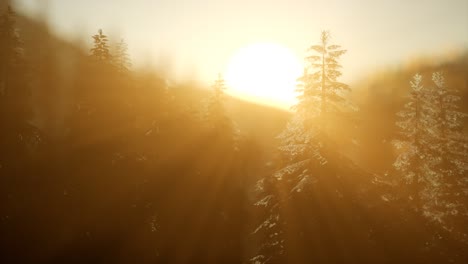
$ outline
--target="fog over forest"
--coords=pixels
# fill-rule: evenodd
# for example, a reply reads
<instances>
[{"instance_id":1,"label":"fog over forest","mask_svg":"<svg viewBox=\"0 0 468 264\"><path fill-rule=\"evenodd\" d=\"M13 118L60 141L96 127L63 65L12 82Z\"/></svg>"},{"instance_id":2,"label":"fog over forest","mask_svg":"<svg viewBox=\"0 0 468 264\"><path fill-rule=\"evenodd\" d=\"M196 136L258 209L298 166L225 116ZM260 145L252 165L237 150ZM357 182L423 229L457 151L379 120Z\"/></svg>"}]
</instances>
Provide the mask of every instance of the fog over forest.
<instances>
[{"instance_id":1,"label":"fog over forest","mask_svg":"<svg viewBox=\"0 0 468 264\"><path fill-rule=\"evenodd\" d=\"M357 71L345 65L358 65L360 60L343 63L346 56L368 58L347 47L360 42L327 29L311 30L304 57L296 63L294 49L286 43L251 42L239 50L226 68L210 69L222 51L214 50L206 65L198 64L202 72L216 72L208 82L174 76L167 61L136 62L131 44L136 41L97 24L92 34L82 39L61 35L47 17L47 8L34 16L24 10L24 1L0 1L0 263L239 263L243 264L318 263L468 263L468 39L457 48L415 54L396 64L385 64L350 81L344 75ZM428 26L425 32L412 32L416 39L441 31L468 30L468 24L462 25L447 22L436 29ZM416 20L426 18L424 11L432 10L429 3L421 4L421 14L414 14ZM456 1L446 1L447 10L457 9ZM242 12L233 10L225 16L236 14L242 19ZM226 40L226 47L237 41ZM215 3L199 1L210 7ZM171 7L189 7L181 3ZM406 39L388 40L403 43Z\"/></svg>"}]
</instances>

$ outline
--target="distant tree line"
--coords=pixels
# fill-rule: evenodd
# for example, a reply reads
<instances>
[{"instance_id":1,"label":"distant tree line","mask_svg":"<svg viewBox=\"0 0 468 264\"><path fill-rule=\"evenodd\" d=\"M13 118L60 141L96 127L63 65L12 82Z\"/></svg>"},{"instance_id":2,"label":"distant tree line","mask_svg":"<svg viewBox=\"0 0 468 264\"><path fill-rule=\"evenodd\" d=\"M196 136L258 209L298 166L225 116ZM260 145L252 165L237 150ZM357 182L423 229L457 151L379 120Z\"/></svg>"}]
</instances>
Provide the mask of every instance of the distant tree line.
<instances>
[{"instance_id":1,"label":"distant tree line","mask_svg":"<svg viewBox=\"0 0 468 264\"><path fill-rule=\"evenodd\" d=\"M122 40L113 47L102 29L92 36L93 44L88 55L67 58L73 65L66 73L68 79L60 84L62 72L52 51L43 40L47 54L34 63L28 63L16 25L14 13L10 7L2 17L0 26L1 42L1 117L2 131L0 135L1 213L1 263L216 263L242 263L249 231L246 223L248 200L244 172L257 157L251 155L253 146L247 144L247 138L240 133L224 108L224 84L221 76L215 83L203 102L194 102L192 96L193 88L180 86L170 87L166 79L151 72L133 72L126 43ZM43 104L60 105L61 97L51 92L60 90L64 82L69 89L66 104L45 114L44 123L53 123L57 111L63 111L64 119L58 131L44 130L34 124L34 104L46 108ZM42 97L55 96L55 100L33 101L32 91L38 87L44 88Z\"/></svg>"}]
</instances>

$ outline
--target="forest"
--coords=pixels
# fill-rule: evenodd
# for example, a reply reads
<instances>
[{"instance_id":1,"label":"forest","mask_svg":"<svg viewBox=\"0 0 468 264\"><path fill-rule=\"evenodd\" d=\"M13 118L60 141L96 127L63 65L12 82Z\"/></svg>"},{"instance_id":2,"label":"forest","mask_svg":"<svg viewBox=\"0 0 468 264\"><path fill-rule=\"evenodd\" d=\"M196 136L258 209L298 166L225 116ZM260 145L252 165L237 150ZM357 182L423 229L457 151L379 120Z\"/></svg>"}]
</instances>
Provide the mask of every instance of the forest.
<instances>
[{"instance_id":1,"label":"forest","mask_svg":"<svg viewBox=\"0 0 468 264\"><path fill-rule=\"evenodd\" d=\"M22 15L10 7L0 6L0 263L248 263L252 264L309 263L468 263L468 50L451 57L385 69L355 83L346 84L339 78L347 69L341 66L340 59L346 52L346 43L335 43L329 31L313 32L317 42L311 43L304 72L297 85L298 101L290 111L245 101L226 94L227 86L222 75L213 76L212 87L201 87L195 83L170 81L163 72L134 68L125 39L112 39L97 27L94 35L88 36L94 45L85 48L55 36L44 23Z\"/></svg>"}]
</instances>

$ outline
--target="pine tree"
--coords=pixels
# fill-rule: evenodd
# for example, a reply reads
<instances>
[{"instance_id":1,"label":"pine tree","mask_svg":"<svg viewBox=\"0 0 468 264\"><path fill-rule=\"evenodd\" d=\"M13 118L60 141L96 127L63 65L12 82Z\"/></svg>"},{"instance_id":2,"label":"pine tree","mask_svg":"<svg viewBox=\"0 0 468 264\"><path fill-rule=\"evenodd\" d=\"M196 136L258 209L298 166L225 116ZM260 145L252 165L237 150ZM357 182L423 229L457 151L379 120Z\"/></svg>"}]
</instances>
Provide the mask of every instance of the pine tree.
<instances>
[{"instance_id":1,"label":"pine tree","mask_svg":"<svg viewBox=\"0 0 468 264\"><path fill-rule=\"evenodd\" d=\"M300 83L297 90L299 94L298 98L299 102L296 108L299 113L303 114L305 119L313 119L314 123L320 120L320 125L322 130L326 129L326 120L335 115L346 112L350 106L349 102L345 98L345 92L350 91L349 86L337 80L342 74L340 70L342 66L340 65L339 60L342 55L347 52L338 45L330 44L331 37L328 31L322 31L319 45L312 45L308 50L316 53L305 57L308 64L304 71L303 76L299 78Z\"/></svg>"},{"instance_id":2,"label":"pine tree","mask_svg":"<svg viewBox=\"0 0 468 264\"><path fill-rule=\"evenodd\" d=\"M284 218L281 213L281 195L279 192L278 183L276 179L271 177L266 177L257 182L256 191L263 197L254 204L260 211L261 216L263 220L260 225L256 228L252 234L260 238L261 242L256 255L249 260L250 263L255 264L278 263L283 263L284 261L285 248L284 231L285 223Z\"/></svg>"},{"instance_id":3,"label":"pine tree","mask_svg":"<svg viewBox=\"0 0 468 264\"><path fill-rule=\"evenodd\" d=\"M298 104L294 107L295 113L292 119L288 124L286 128L279 136L282 143L280 149L287 160L287 166L276 174L280 177L284 174L288 175L301 174L298 178L298 184L294 187L296 191L300 190L302 185L311 179L310 170L307 169L311 162L323 164L327 163L326 157L323 155L324 149L329 143L327 132L327 121L348 111L351 104L344 98L344 92L351 90L347 85L338 81L338 79L342 74L340 71L341 66L338 61L340 57L346 52L338 45L330 44L330 35L326 30L321 33L320 44L311 46L309 50L317 52L319 55L311 55L305 58L310 64L306 66L303 76L299 79L298 90L299 94L298 99Z\"/></svg>"},{"instance_id":4,"label":"pine tree","mask_svg":"<svg viewBox=\"0 0 468 264\"><path fill-rule=\"evenodd\" d=\"M0 18L0 97L1 103L0 107L8 109L1 109L2 118L11 118L24 121L31 116L31 109L29 108L28 101L29 91L26 78L26 71L21 40L15 26L16 22L15 19L16 15L12 9L9 6L7 10ZM8 116L4 116L4 114L8 114Z\"/></svg>"},{"instance_id":5,"label":"pine tree","mask_svg":"<svg viewBox=\"0 0 468 264\"><path fill-rule=\"evenodd\" d=\"M219 130L231 130L231 120L227 117L226 112L224 106L224 99L226 87L223 77L219 74L217 79L212 86L212 94L207 103L206 110L206 119L210 127Z\"/></svg>"},{"instance_id":6,"label":"pine tree","mask_svg":"<svg viewBox=\"0 0 468 264\"><path fill-rule=\"evenodd\" d=\"M98 29L98 34L92 36L92 37L94 41L94 45L92 49L91 50L91 56L96 60L100 62L110 62L111 58L112 58L109 50L108 39L106 35L104 35L102 29Z\"/></svg>"},{"instance_id":7,"label":"pine tree","mask_svg":"<svg viewBox=\"0 0 468 264\"><path fill-rule=\"evenodd\" d=\"M440 176L440 182L437 182L432 190L432 200L425 205L426 210L424 214L432 219L442 223L451 229L445 222L450 218L459 215L467 219L468 215L468 211L465 203L468 199L468 177L466 173L468 170L468 142L466 136L462 133L463 125L463 118L467 117L468 115L459 111L458 104L461 98L447 87L444 76L441 72L435 72L432 76L432 80L435 85L431 88L431 104L434 110L434 126L432 130L435 144L432 145L434 153L440 160L436 170Z\"/></svg>"},{"instance_id":8,"label":"pine tree","mask_svg":"<svg viewBox=\"0 0 468 264\"><path fill-rule=\"evenodd\" d=\"M130 97L126 92L130 89L126 89L129 83L124 76L118 74L114 63L114 59L110 51L108 43L108 38L100 28L98 34L91 36L94 42L93 46L90 50L89 59L79 67L79 73L82 77L78 80L74 99L75 101L75 110L71 115L69 121L71 126L70 131L70 140L76 144L96 147L100 144L107 144L117 146L116 142L122 139L122 131L128 127L123 125L129 114L125 105L125 100ZM109 150L110 146L106 149L101 147L102 150Z\"/></svg>"},{"instance_id":9,"label":"pine tree","mask_svg":"<svg viewBox=\"0 0 468 264\"><path fill-rule=\"evenodd\" d=\"M445 79L441 72L436 72L431 76L435 86L434 94L436 114L436 122L437 135L439 142L439 146L438 150L442 160L443 171L448 177L458 178L456 185L461 185L463 181L467 181L466 177L462 177L468 169L468 149L466 135L465 137L462 131L463 127L463 119L468 116L466 113L460 112L458 104L461 98L452 91L446 86Z\"/></svg>"},{"instance_id":10,"label":"pine tree","mask_svg":"<svg viewBox=\"0 0 468 264\"><path fill-rule=\"evenodd\" d=\"M393 142L399 152L393 167L402 175L399 180L400 184L407 186L407 196L413 204L413 208L429 220L440 225L444 229L450 232L450 236L466 242L468 211L466 207L466 203L468 192L468 178L466 174L467 169L468 145L465 137L462 132L462 120L466 115L458 110L457 102L461 99L447 88L443 75L439 71L432 74L433 85L427 88L423 86L422 75L416 74L413 78L409 100L404 106L403 110L398 113L399 120L396 124L400 130L401 139ZM441 233L436 236L442 238Z\"/></svg>"},{"instance_id":11,"label":"pine tree","mask_svg":"<svg viewBox=\"0 0 468 264\"><path fill-rule=\"evenodd\" d=\"M320 170L319 168L328 163L326 150L331 150L331 143L328 136L327 124L331 118L336 118L350 110L351 105L345 97L345 92L351 90L347 85L338 81L341 74L338 60L346 51L337 45L330 44L330 34L324 30L321 34L320 44L312 46L308 49L318 54L306 57L308 64L305 68L303 76L298 79L298 104L292 108L295 112L282 133L278 137L281 141L280 150L282 162L280 169L262 181L268 182L270 186L279 186L275 188L269 188L259 193L261 198L257 205L264 205L267 212L265 219L257 228L256 233L262 232L266 234L265 238L257 256L250 260L254 263L271 263L280 260L286 253L284 247L285 240L283 227L287 226L288 221L282 213L281 209L288 205L294 194L303 192L318 180L313 174ZM266 252L275 252L273 256Z\"/></svg>"},{"instance_id":12,"label":"pine tree","mask_svg":"<svg viewBox=\"0 0 468 264\"><path fill-rule=\"evenodd\" d=\"M401 183L409 185L408 198L414 201L415 209L421 212L424 202L428 199L431 194L431 186L436 186L440 180L440 176L435 169L440 160L433 152L432 147L434 143L434 128L436 120L434 118L434 109L431 104L431 95L425 87L424 89L422 75L416 74L411 82L411 90L409 100L404 106L403 110L397 113L399 120L396 124L400 131L401 139L393 141L395 146L400 152L393 165L402 176Z\"/></svg>"},{"instance_id":13,"label":"pine tree","mask_svg":"<svg viewBox=\"0 0 468 264\"><path fill-rule=\"evenodd\" d=\"M118 43L117 43L113 57L113 63L119 73L124 74L128 74L132 65L128 53L128 46L124 40L123 39Z\"/></svg>"},{"instance_id":14,"label":"pine tree","mask_svg":"<svg viewBox=\"0 0 468 264\"><path fill-rule=\"evenodd\" d=\"M131 70L132 65L128 51L128 46L122 38L121 40L115 47L114 53L112 55L112 62L113 68L117 71L113 75L113 88L118 94L116 96L118 100L118 106L123 112L128 114L127 118L133 118L131 116L136 104L136 98L134 94L134 79Z\"/></svg>"},{"instance_id":15,"label":"pine tree","mask_svg":"<svg viewBox=\"0 0 468 264\"><path fill-rule=\"evenodd\" d=\"M286 161L286 166L275 174L278 179L295 175L297 180L293 188L294 191L301 191L303 186L312 180L310 167L316 164L324 165L328 162L324 153L330 142L327 135L327 124L328 120L348 111L351 104L344 98L344 92L351 90L347 85L338 81L338 79L342 74L340 71L341 66L338 61L339 57L346 52L338 45L330 44L330 35L326 30L321 33L320 44L311 46L309 50L317 52L319 55L311 55L305 58L310 64L304 69L304 74L299 80L298 90L299 94L298 99L298 103L294 108L296 112L284 131L279 136L281 143L280 149Z\"/></svg>"}]
</instances>

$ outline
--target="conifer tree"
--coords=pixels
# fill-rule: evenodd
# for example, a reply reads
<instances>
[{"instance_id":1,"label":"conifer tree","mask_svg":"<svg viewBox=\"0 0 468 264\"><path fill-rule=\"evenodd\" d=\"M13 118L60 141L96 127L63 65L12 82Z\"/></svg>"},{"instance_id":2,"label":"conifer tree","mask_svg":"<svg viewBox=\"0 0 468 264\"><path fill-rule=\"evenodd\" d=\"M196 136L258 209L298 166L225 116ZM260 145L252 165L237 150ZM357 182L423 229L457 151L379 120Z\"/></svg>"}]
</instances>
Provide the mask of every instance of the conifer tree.
<instances>
[{"instance_id":1,"label":"conifer tree","mask_svg":"<svg viewBox=\"0 0 468 264\"><path fill-rule=\"evenodd\" d=\"M466 113L460 112L458 104L462 98L446 87L445 78L441 72L436 72L432 74L432 79L435 85L434 89L435 108L437 136L438 140L438 151L442 161L442 170L448 177L457 178L457 181L466 181L466 176L463 177L468 169L468 152L467 139L462 132L463 126L463 119L468 116ZM460 186L461 182L455 183Z\"/></svg>"},{"instance_id":2,"label":"conifer tree","mask_svg":"<svg viewBox=\"0 0 468 264\"><path fill-rule=\"evenodd\" d=\"M400 152L393 165L398 172L402 175L401 183L406 184L410 187L408 194L408 198L414 202L415 210L421 211L423 206L422 195L427 192L428 188L440 180L440 176L435 169L439 161L438 157L434 154L431 147L434 143L433 130L435 126L435 122L430 95L423 85L423 80L421 74L415 74L411 83L411 91L409 97L409 101L404 105L403 110L397 113L399 119L396 124L400 131L401 139L393 141L395 146Z\"/></svg>"},{"instance_id":3,"label":"conifer tree","mask_svg":"<svg viewBox=\"0 0 468 264\"><path fill-rule=\"evenodd\" d=\"M128 53L128 46L126 42L122 39L121 38L121 42L117 43L113 57L113 61L114 65L117 69L118 72L122 74L128 74L132 65Z\"/></svg>"},{"instance_id":4,"label":"conifer tree","mask_svg":"<svg viewBox=\"0 0 468 264\"><path fill-rule=\"evenodd\" d=\"M206 110L206 119L210 127L219 130L225 131L231 129L231 120L227 117L226 112L224 106L224 96L225 96L224 92L226 89L225 81L220 73L212 86L212 94L207 103Z\"/></svg>"},{"instance_id":5,"label":"conifer tree","mask_svg":"<svg viewBox=\"0 0 468 264\"><path fill-rule=\"evenodd\" d=\"M280 178L284 174L288 175L301 174L298 178L298 185L294 186L295 190L300 190L302 184L310 180L310 170L307 169L311 162L323 164L327 163L326 157L323 154L323 150L328 142L326 123L332 118L349 110L350 104L344 97L346 91L351 90L347 85L338 81L338 79L342 74L340 71L341 66L338 61L340 57L346 52L338 45L330 44L330 34L326 31L321 32L320 44L311 46L309 50L318 54L305 57L309 64L305 68L303 76L299 78L298 91L298 104L294 107L295 113L285 130L279 135L281 142L280 150L287 161L284 169L280 170L277 174Z\"/></svg>"},{"instance_id":6,"label":"conifer tree","mask_svg":"<svg viewBox=\"0 0 468 264\"><path fill-rule=\"evenodd\" d=\"M91 50L91 56L96 60L100 62L110 62L111 58L111 55L109 49L108 40L108 36L104 35L102 29L98 29L98 34L92 36L92 37L94 41L94 45L92 49Z\"/></svg>"},{"instance_id":7,"label":"conifer tree","mask_svg":"<svg viewBox=\"0 0 468 264\"><path fill-rule=\"evenodd\" d=\"M123 111L122 104L122 87L124 83L120 78L116 78L116 68L113 64L113 56L111 55L108 43L108 38L100 28L97 34L92 36L94 44L90 50L89 60L79 68L80 73L83 77L78 80L74 99L75 101L75 110L70 117L70 138L75 144L91 146L98 146L98 144L115 144L117 136L121 132L117 128L123 129L121 119L127 114Z\"/></svg>"},{"instance_id":8,"label":"conifer tree","mask_svg":"<svg viewBox=\"0 0 468 264\"><path fill-rule=\"evenodd\" d=\"M283 204L286 206L294 193L301 193L318 179L312 174L317 173L317 169L328 163L327 156L324 152L325 148L330 149L327 128L327 121L349 111L352 106L345 97L345 93L351 89L347 85L337 80L341 76L339 59L346 51L338 45L330 44L330 34L326 31L322 31L319 45L310 46L309 50L317 53L306 57L308 64L305 68L303 76L298 79L298 104L292 108L295 112L283 131L278 137L281 141L279 149L282 160L280 167L273 175L261 180L271 186L281 186L277 188L261 188L259 194L261 198L257 204L265 207L266 213L265 219L254 232L266 234L257 256L251 259L252 263L272 263L279 260L285 254L284 243L284 228L288 221L282 213ZM272 255L263 252L273 252L277 252Z\"/></svg>"},{"instance_id":9,"label":"conifer tree","mask_svg":"<svg viewBox=\"0 0 468 264\"><path fill-rule=\"evenodd\" d=\"M281 203L277 179L270 177L266 177L257 182L256 191L262 195L262 198L253 205L260 209L259 210L263 220L260 225L258 225L252 234L260 238L261 243L256 251L256 255L249 260L252 264L280 263L284 262L285 247L284 232L285 223L284 218L281 213Z\"/></svg>"},{"instance_id":10,"label":"conifer tree","mask_svg":"<svg viewBox=\"0 0 468 264\"><path fill-rule=\"evenodd\" d=\"M136 99L134 95L134 89L132 89L134 84L134 80L131 73L131 69L132 65L128 51L128 46L126 42L122 38L119 43L116 44L114 52L112 55L112 64L116 71L116 74L114 74L113 83L114 88L118 94L117 98L119 99L118 106L123 112L128 114L127 118L133 118L130 113L133 112L136 103Z\"/></svg>"},{"instance_id":11,"label":"conifer tree","mask_svg":"<svg viewBox=\"0 0 468 264\"><path fill-rule=\"evenodd\" d=\"M331 37L329 31L322 31L319 44L310 46L309 51L314 53L306 57L307 65L304 70L304 74L299 79L298 91L300 96L298 96L299 102L295 109L307 119L313 118L315 123L320 120L321 129L326 129L326 120L334 115L347 111L350 105L344 96L346 91L350 91L349 86L337 80L342 74L340 70L342 66L340 65L339 60L342 55L346 53L346 50L342 49L341 46L330 43Z\"/></svg>"},{"instance_id":12,"label":"conifer tree","mask_svg":"<svg viewBox=\"0 0 468 264\"><path fill-rule=\"evenodd\" d=\"M279 135L281 142L279 149L286 161L284 167L275 174L278 179L285 177L289 177L296 176L296 184L292 185L294 191L301 191L303 186L312 180L310 167L316 164L323 165L327 163L326 155L324 155L324 150L330 142L327 135L327 123L330 119L350 110L351 105L344 97L344 92L351 90L347 85L338 81L338 79L342 74L340 71L341 66L338 61L340 57L346 52L338 45L330 44L330 34L326 31L321 32L320 44L311 46L308 50L315 51L319 55L311 55L305 58L310 63L305 68L303 76L299 78L298 91L298 103L294 108L295 112L293 117L287 125L286 129Z\"/></svg>"},{"instance_id":13,"label":"conifer tree","mask_svg":"<svg viewBox=\"0 0 468 264\"><path fill-rule=\"evenodd\" d=\"M434 127L432 128L434 140L433 149L433 154L440 159L436 171L440 177L436 178L440 181L434 183L433 187L427 195L431 199L425 206L425 215L436 221L446 223L448 219L458 215L468 219L468 211L465 203L468 197L468 177L466 174L468 170L468 142L466 136L462 133L463 125L463 119L468 116L467 114L460 112L458 104L461 98L455 93L447 87L444 76L441 72L436 72L432 74L432 80L434 84L430 92L431 105L433 109L434 121Z\"/></svg>"},{"instance_id":14,"label":"conifer tree","mask_svg":"<svg viewBox=\"0 0 468 264\"><path fill-rule=\"evenodd\" d=\"M12 8L8 7L5 13L0 18L0 101L1 99L0 107L5 108L1 110L2 119L4 118L17 120L21 122L29 118L31 114L31 110L28 103L29 91L26 76L27 78L25 64L23 54L22 43L16 28L16 23L15 19L16 15Z\"/></svg>"},{"instance_id":15,"label":"conifer tree","mask_svg":"<svg viewBox=\"0 0 468 264\"><path fill-rule=\"evenodd\" d=\"M23 53L22 42L16 28L16 16L11 7L8 7L5 13L0 16L0 128L0 197L2 204L0 211L0 215L10 215L11 221L17 221L20 216L18 208L20 208L29 194L25 195L20 191L23 186L30 186L32 178L28 176L34 175L30 170L32 164L31 151L36 151L41 144L42 138L41 132L29 123L32 115L32 110L30 102L30 92L29 83L25 60ZM4 227L10 228L13 226L1 224L0 227L0 233L6 233Z\"/></svg>"},{"instance_id":16,"label":"conifer tree","mask_svg":"<svg viewBox=\"0 0 468 264\"><path fill-rule=\"evenodd\" d=\"M6 71L13 66L17 66L22 59L22 55L21 42L18 34L16 28L16 19L15 21L16 14L9 5L4 14L1 15L0 20L0 36L2 41L0 42L1 48L0 50L2 58L2 81L5 83Z\"/></svg>"},{"instance_id":17,"label":"conifer tree","mask_svg":"<svg viewBox=\"0 0 468 264\"><path fill-rule=\"evenodd\" d=\"M442 228L466 242L466 225L468 218L468 211L465 203L468 193L468 178L466 174L467 168L468 146L466 138L462 132L462 120L466 115L458 110L457 103L461 98L447 88L444 77L439 71L432 74L433 85L427 88L423 87L422 75L416 74L413 78L409 100L404 106L403 110L397 113L399 119L396 124L400 131L401 138L393 142L399 152L394 165L400 176L398 182L407 186L407 195L415 210L435 223L440 224Z\"/></svg>"}]
</instances>

